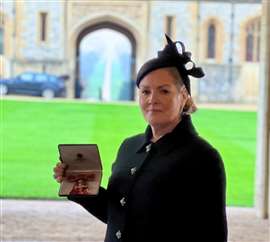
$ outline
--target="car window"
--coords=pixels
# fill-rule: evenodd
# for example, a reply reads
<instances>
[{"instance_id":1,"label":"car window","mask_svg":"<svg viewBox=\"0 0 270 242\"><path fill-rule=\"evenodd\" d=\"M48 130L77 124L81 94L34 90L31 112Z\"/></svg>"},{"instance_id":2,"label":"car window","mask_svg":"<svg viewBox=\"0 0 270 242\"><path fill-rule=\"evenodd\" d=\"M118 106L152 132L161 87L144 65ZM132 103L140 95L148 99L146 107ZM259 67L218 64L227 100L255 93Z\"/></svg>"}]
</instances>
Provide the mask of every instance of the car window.
<instances>
[{"instance_id":1,"label":"car window","mask_svg":"<svg viewBox=\"0 0 270 242\"><path fill-rule=\"evenodd\" d=\"M25 74L20 75L20 79L26 81L31 81L33 78L33 74L29 73L25 73Z\"/></svg>"},{"instance_id":2,"label":"car window","mask_svg":"<svg viewBox=\"0 0 270 242\"><path fill-rule=\"evenodd\" d=\"M35 79L36 79L37 82L46 82L47 80L47 76L46 75L38 74L37 74Z\"/></svg>"},{"instance_id":3,"label":"car window","mask_svg":"<svg viewBox=\"0 0 270 242\"><path fill-rule=\"evenodd\" d=\"M50 76L50 81L57 81L57 78L54 76Z\"/></svg>"}]
</instances>

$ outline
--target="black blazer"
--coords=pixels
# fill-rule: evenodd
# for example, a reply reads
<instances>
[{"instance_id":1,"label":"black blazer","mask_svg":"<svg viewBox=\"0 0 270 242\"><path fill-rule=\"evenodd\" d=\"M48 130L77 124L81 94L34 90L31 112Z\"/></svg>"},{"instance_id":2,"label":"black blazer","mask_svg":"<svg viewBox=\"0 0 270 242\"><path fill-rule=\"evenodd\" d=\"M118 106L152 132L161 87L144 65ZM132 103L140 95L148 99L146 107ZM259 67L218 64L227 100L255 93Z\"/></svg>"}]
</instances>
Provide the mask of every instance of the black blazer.
<instances>
[{"instance_id":1,"label":"black blazer","mask_svg":"<svg viewBox=\"0 0 270 242\"><path fill-rule=\"evenodd\" d=\"M121 241L126 242L205 242L227 242L227 226L225 200L225 176L224 165L218 152L208 143L198 135L193 126L189 116L183 116L181 121L172 132L165 135L155 143L151 144L150 139L152 135L150 126L145 133L126 139L122 144L118 152L116 160L113 166L107 189L101 187L98 196L85 198L71 196L67 198L80 204L91 213L107 225L105 242Z\"/></svg>"}]
</instances>

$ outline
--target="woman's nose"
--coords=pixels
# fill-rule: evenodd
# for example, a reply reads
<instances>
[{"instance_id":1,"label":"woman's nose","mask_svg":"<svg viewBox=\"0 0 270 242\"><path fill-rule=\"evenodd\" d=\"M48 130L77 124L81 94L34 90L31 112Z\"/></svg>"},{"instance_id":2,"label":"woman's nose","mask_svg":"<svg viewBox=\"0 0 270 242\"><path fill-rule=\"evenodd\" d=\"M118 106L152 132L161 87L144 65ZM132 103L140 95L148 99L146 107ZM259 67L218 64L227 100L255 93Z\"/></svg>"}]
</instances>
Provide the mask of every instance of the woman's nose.
<instances>
[{"instance_id":1,"label":"woman's nose","mask_svg":"<svg viewBox=\"0 0 270 242\"><path fill-rule=\"evenodd\" d=\"M150 96L149 97L149 103L154 103L158 102L158 96L156 92L151 92Z\"/></svg>"}]
</instances>

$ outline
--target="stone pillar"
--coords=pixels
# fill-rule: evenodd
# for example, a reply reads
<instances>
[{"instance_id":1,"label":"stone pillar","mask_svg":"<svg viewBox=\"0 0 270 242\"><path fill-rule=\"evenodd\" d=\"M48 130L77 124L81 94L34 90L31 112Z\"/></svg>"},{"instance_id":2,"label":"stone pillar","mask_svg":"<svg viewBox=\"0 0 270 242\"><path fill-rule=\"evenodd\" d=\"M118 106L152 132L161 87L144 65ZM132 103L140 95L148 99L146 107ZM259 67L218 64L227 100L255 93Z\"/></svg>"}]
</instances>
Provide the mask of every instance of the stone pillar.
<instances>
[{"instance_id":1,"label":"stone pillar","mask_svg":"<svg viewBox=\"0 0 270 242\"><path fill-rule=\"evenodd\" d=\"M256 199L255 203L257 214L260 218L269 218L270 202L270 135L270 25L270 0L263 0L263 4L262 9L263 9L262 18L261 48L261 59L260 82L259 92L258 109L257 136L257 153L256 176Z\"/></svg>"}]
</instances>

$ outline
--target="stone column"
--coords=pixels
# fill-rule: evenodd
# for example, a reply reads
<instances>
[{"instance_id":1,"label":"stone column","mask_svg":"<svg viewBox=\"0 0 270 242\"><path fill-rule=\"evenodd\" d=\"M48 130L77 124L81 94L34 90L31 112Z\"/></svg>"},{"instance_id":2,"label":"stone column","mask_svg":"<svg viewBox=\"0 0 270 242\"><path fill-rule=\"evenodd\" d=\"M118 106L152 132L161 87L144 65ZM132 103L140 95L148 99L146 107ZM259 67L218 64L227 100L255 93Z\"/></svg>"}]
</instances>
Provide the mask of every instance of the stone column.
<instances>
[{"instance_id":1,"label":"stone column","mask_svg":"<svg viewBox=\"0 0 270 242\"><path fill-rule=\"evenodd\" d=\"M270 0L263 0L263 4L262 9L263 9L262 18L261 48L261 59L260 82L258 104L258 111L257 134L257 153L256 176L256 199L255 203L257 215L262 218L269 218L270 202L270 158L270 25Z\"/></svg>"}]
</instances>

